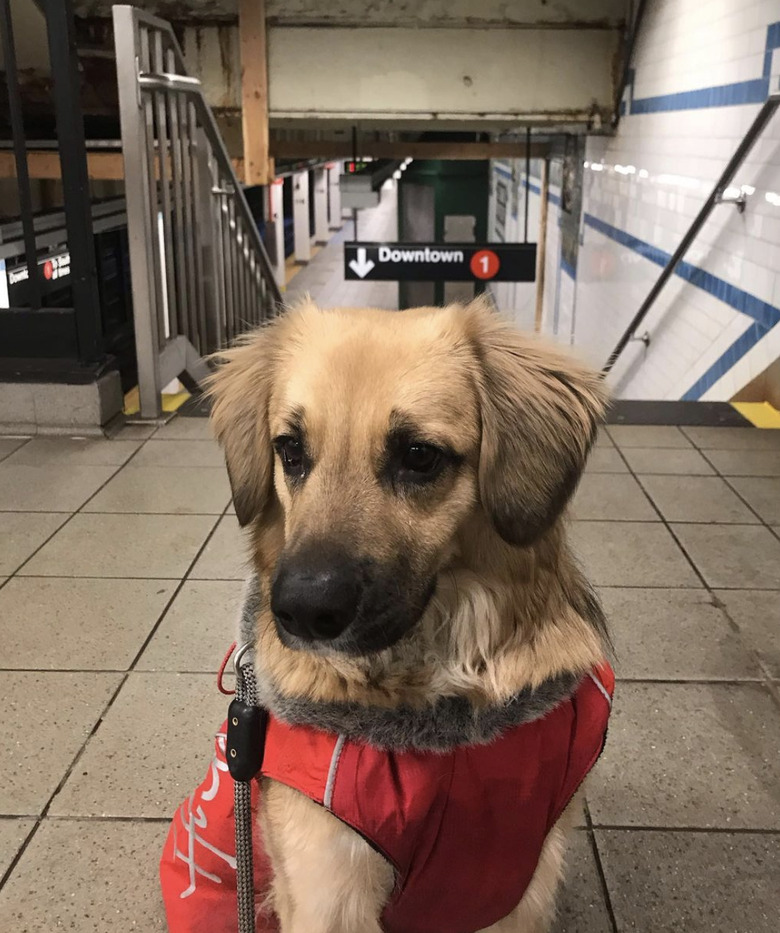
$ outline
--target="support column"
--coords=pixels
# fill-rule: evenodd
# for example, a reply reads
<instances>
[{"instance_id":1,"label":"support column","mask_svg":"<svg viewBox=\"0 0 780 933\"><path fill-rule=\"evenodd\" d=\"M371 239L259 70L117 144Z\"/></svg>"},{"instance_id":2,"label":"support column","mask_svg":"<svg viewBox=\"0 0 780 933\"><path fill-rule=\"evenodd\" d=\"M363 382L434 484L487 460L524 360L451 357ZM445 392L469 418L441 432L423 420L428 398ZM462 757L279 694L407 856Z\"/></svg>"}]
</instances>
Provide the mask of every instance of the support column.
<instances>
[{"instance_id":1,"label":"support column","mask_svg":"<svg viewBox=\"0 0 780 933\"><path fill-rule=\"evenodd\" d=\"M69 253L71 258L71 280L80 360L84 362L94 360L102 351L102 321L97 280L97 273L83 117L80 94L80 76L72 0L46 0L45 10L53 86L53 96L61 167L63 195Z\"/></svg>"},{"instance_id":2,"label":"support column","mask_svg":"<svg viewBox=\"0 0 780 933\"><path fill-rule=\"evenodd\" d=\"M280 289L284 289L286 284L285 246L284 241L283 180L277 179L269 188L269 221L273 222L274 236L274 248L275 261L273 266L275 279Z\"/></svg>"},{"instance_id":3,"label":"support column","mask_svg":"<svg viewBox=\"0 0 780 933\"><path fill-rule=\"evenodd\" d=\"M342 217L340 185L340 179L343 163L337 162L329 165L327 169L328 185L328 225L331 230L340 230L343 224Z\"/></svg>"},{"instance_id":4,"label":"support column","mask_svg":"<svg viewBox=\"0 0 780 933\"><path fill-rule=\"evenodd\" d=\"M328 238L328 180L327 171L324 167L315 169L314 176L314 202L315 224L315 242L322 245L327 244Z\"/></svg>"},{"instance_id":5,"label":"support column","mask_svg":"<svg viewBox=\"0 0 780 933\"><path fill-rule=\"evenodd\" d=\"M308 263L311 258L311 244L309 206L309 181L308 170L294 174L293 179L293 211L294 233L294 252L296 263Z\"/></svg>"},{"instance_id":6,"label":"support column","mask_svg":"<svg viewBox=\"0 0 780 933\"><path fill-rule=\"evenodd\" d=\"M244 181L249 186L270 184L275 176L274 161L270 156L269 146L267 45L265 0L239 0L239 23L241 62L242 121L244 156Z\"/></svg>"}]
</instances>

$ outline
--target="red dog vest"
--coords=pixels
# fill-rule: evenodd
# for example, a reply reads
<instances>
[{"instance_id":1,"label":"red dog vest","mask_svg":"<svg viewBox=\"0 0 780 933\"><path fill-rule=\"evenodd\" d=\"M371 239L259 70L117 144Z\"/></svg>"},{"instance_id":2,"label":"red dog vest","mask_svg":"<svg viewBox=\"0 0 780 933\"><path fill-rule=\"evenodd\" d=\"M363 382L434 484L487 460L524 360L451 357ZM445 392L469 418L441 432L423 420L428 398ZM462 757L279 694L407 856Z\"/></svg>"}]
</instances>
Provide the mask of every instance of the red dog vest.
<instances>
[{"instance_id":1,"label":"red dog vest","mask_svg":"<svg viewBox=\"0 0 780 933\"><path fill-rule=\"evenodd\" d=\"M510 729L490 744L458 747L448 752L393 752L303 726L290 726L270 717L262 774L302 792L357 831L395 867L397 884L381 920L387 933L473 933L498 921L517 906L533 876L546 836L602 752L614 685L612 669L606 664L584 679L575 693L542 718ZM207 779L177 810L161 859L161 877L170 933L236 933L233 785L224 759L225 726L217 736L215 756ZM255 885L259 905L270 883L270 868L255 821ZM258 915L258 933L277 933L273 916ZM257 805L256 781L252 804Z\"/></svg>"}]
</instances>

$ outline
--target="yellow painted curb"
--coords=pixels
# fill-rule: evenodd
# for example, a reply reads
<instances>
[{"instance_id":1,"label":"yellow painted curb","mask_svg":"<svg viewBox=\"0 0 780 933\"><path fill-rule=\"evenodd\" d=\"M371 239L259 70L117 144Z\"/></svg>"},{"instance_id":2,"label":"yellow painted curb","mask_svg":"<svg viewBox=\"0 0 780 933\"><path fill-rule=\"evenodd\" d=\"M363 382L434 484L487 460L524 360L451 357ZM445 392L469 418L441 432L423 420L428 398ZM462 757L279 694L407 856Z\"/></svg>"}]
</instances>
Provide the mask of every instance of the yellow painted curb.
<instances>
[{"instance_id":1,"label":"yellow painted curb","mask_svg":"<svg viewBox=\"0 0 780 933\"><path fill-rule=\"evenodd\" d=\"M780 412L767 402L749 403L732 402L732 406L756 427L767 429L780 429Z\"/></svg>"},{"instance_id":2,"label":"yellow painted curb","mask_svg":"<svg viewBox=\"0 0 780 933\"><path fill-rule=\"evenodd\" d=\"M169 413L177 411L180 406L190 397L190 393L185 390L175 394L162 394L162 410ZM123 412L126 417L140 412L140 400L138 387L136 386L125 394L124 401Z\"/></svg>"}]
</instances>

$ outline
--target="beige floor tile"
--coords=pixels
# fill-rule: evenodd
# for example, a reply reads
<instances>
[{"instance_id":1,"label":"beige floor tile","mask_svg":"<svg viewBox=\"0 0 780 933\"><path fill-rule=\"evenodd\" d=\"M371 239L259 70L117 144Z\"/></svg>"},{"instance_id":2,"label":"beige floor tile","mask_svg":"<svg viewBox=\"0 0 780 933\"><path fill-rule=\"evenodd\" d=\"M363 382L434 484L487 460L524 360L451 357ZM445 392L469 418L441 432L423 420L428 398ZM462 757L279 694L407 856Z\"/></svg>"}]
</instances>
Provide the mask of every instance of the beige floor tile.
<instances>
[{"instance_id":1,"label":"beige floor tile","mask_svg":"<svg viewBox=\"0 0 780 933\"><path fill-rule=\"evenodd\" d=\"M116 821L46 820L36 833L0 895L0 929L9 933L51 933L56 930L68 930L74 933L150 933L167 930L158 877L158 864L168 827L162 823Z\"/></svg>"},{"instance_id":2,"label":"beige floor tile","mask_svg":"<svg viewBox=\"0 0 780 933\"><path fill-rule=\"evenodd\" d=\"M60 468L78 466L122 466L140 446L141 441L110 441L105 439L85 438L36 437L9 458L10 463L40 466L54 465Z\"/></svg>"},{"instance_id":3,"label":"beige floor tile","mask_svg":"<svg viewBox=\"0 0 780 933\"><path fill-rule=\"evenodd\" d=\"M678 680L733 680L760 679L761 672L726 616L717 606L709 592L703 589L603 588L599 594L608 618L616 652L616 672L619 679Z\"/></svg>"},{"instance_id":4,"label":"beige floor tile","mask_svg":"<svg viewBox=\"0 0 780 933\"><path fill-rule=\"evenodd\" d=\"M673 530L710 587L719 588L753 588L780 589L780 543L766 527L755 525L712 525L674 524Z\"/></svg>"},{"instance_id":5,"label":"beige floor tile","mask_svg":"<svg viewBox=\"0 0 780 933\"><path fill-rule=\"evenodd\" d=\"M594 448L613 448L614 445L608 433L606 428L602 427L599 430L596 438L594 442Z\"/></svg>"},{"instance_id":6,"label":"beige floor tile","mask_svg":"<svg viewBox=\"0 0 780 933\"><path fill-rule=\"evenodd\" d=\"M626 448L623 452L632 470L638 474L664 474L690 476L697 475L714 475L715 471L700 453L693 449L631 448Z\"/></svg>"},{"instance_id":7,"label":"beige floor tile","mask_svg":"<svg viewBox=\"0 0 780 933\"><path fill-rule=\"evenodd\" d=\"M702 450L718 449L723 450L780 450L780 431L771 429L763 430L750 427L683 427L682 431Z\"/></svg>"},{"instance_id":8,"label":"beige floor tile","mask_svg":"<svg viewBox=\"0 0 780 933\"><path fill-rule=\"evenodd\" d=\"M625 933L777 933L780 911L780 839L777 835L744 833L621 831L596 831L596 836L618 930ZM580 928L572 928L566 933L581 933Z\"/></svg>"},{"instance_id":9,"label":"beige floor tile","mask_svg":"<svg viewBox=\"0 0 780 933\"><path fill-rule=\"evenodd\" d=\"M130 665L175 590L176 581L79 579L32 577L14 577L0 592L0 643L3 647L1 667L29 669L125 669Z\"/></svg>"},{"instance_id":10,"label":"beige floor tile","mask_svg":"<svg viewBox=\"0 0 780 933\"><path fill-rule=\"evenodd\" d=\"M128 467L115 476L86 506L84 512L162 513L177 514L221 514L229 502L231 494L229 482L225 468L191 467L144 467L132 468Z\"/></svg>"},{"instance_id":11,"label":"beige floor tile","mask_svg":"<svg viewBox=\"0 0 780 933\"><path fill-rule=\"evenodd\" d=\"M35 823L32 819L6 818L0 820L0 878L7 871L25 839Z\"/></svg>"},{"instance_id":12,"label":"beige floor tile","mask_svg":"<svg viewBox=\"0 0 780 933\"><path fill-rule=\"evenodd\" d=\"M0 574L11 574L68 519L68 515L63 513L21 513L7 512L0 515Z\"/></svg>"},{"instance_id":13,"label":"beige floor tile","mask_svg":"<svg viewBox=\"0 0 780 933\"><path fill-rule=\"evenodd\" d=\"M622 683L618 684L605 750L587 785L587 800L595 826L682 827L780 830L780 715L767 689L759 684L695 683L673 684Z\"/></svg>"},{"instance_id":14,"label":"beige floor tile","mask_svg":"<svg viewBox=\"0 0 780 933\"><path fill-rule=\"evenodd\" d=\"M760 521L729 487L723 479L717 476L694 476L644 475L638 478L667 521L698 523L757 523Z\"/></svg>"},{"instance_id":15,"label":"beige floor tile","mask_svg":"<svg viewBox=\"0 0 780 933\"><path fill-rule=\"evenodd\" d=\"M730 485L737 491L758 514L762 520L768 523L774 523L780 521L780 478L774 477L734 477L729 480Z\"/></svg>"},{"instance_id":16,"label":"beige floor tile","mask_svg":"<svg viewBox=\"0 0 780 933\"><path fill-rule=\"evenodd\" d=\"M242 580L247 577L249 570L249 552L246 535L240 528L234 515L226 515L222 519L190 575L192 579Z\"/></svg>"},{"instance_id":17,"label":"beige floor tile","mask_svg":"<svg viewBox=\"0 0 780 933\"><path fill-rule=\"evenodd\" d=\"M599 446L591 450L587 462L586 471L592 473L628 473L629 471L625 462L619 451L613 447Z\"/></svg>"},{"instance_id":18,"label":"beige floor tile","mask_svg":"<svg viewBox=\"0 0 780 933\"><path fill-rule=\"evenodd\" d=\"M586 473L582 478L572 503L572 514L574 518L581 520L641 521L661 521L659 515L635 478L627 473L620 475L601 473Z\"/></svg>"},{"instance_id":19,"label":"beige floor tile","mask_svg":"<svg viewBox=\"0 0 780 933\"><path fill-rule=\"evenodd\" d=\"M606 933L611 930L608 911L605 904L595 860L588 834L582 830L570 834L567 840L566 853L566 866L563 884L558 897L558 912L550 933Z\"/></svg>"},{"instance_id":20,"label":"beige floor tile","mask_svg":"<svg viewBox=\"0 0 780 933\"><path fill-rule=\"evenodd\" d=\"M22 672L2 671L0 675L0 691L3 696L3 729L0 733L0 760L3 764L3 778L0 782L0 814L23 815L38 815L64 776L73 759L87 738L121 679L121 674L96 673Z\"/></svg>"},{"instance_id":21,"label":"beige floor tile","mask_svg":"<svg viewBox=\"0 0 780 933\"><path fill-rule=\"evenodd\" d=\"M61 792L53 802L50 812L55 815L84 816L170 817L180 802L204 779L213 753L213 737L225 719L229 699L218 693L215 676L207 674L131 673L127 681Z\"/></svg>"},{"instance_id":22,"label":"beige floor tile","mask_svg":"<svg viewBox=\"0 0 780 933\"><path fill-rule=\"evenodd\" d=\"M693 445L676 426L630 425L610 425L607 430L615 444L622 448L689 448Z\"/></svg>"},{"instance_id":23,"label":"beige floor tile","mask_svg":"<svg viewBox=\"0 0 780 933\"><path fill-rule=\"evenodd\" d=\"M129 423L120 426L110 437L111 440L119 440L144 441L156 434L159 426L155 423Z\"/></svg>"},{"instance_id":24,"label":"beige floor tile","mask_svg":"<svg viewBox=\"0 0 780 933\"><path fill-rule=\"evenodd\" d=\"M183 586L139 661L136 669L145 670L215 672L229 646L236 636L244 586L243 581L204 581L188 580ZM0 608L2 605L2 591L0 591Z\"/></svg>"},{"instance_id":25,"label":"beige floor tile","mask_svg":"<svg viewBox=\"0 0 780 933\"><path fill-rule=\"evenodd\" d=\"M580 521L572 524L571 537L575 555L582 560L588 577L593 584L599 586L684 587L700 587L700 581L667 529L659 523Z\"/></svg>"},{"instance_id":26,"label":"beige floor tile","mask_svg":"<svg viewBox=\"0 0 780 933\"><path fill-rule=\"evenodd\" d=\"M159 428L155 435L155 440L213 440L214 436L211 427L210 419L197 417L184 417L178 416Z\"/></svg>"},{"instance_id":27,"label":"beige floor tile","mask_svg":"<svg viewBox=\"0 0 780 933\"><path fill-rule=\"evenodd\" d=\"M7 460L0 464L0 511L34 511L53 512L60 511L71 512L77 509L111 477L117 468L112 466L81 466L64 469L52 464L37 466L13 463Z\"/></svg>"},{"instance_id":28,"label":"beige floor tile","mask_svg":"<svg viewBox=\"0 0 780 933\"><path fill-rule=\"evenodd\" d=\"M727 612L739 628L745 641L759 656L772 677L780 678L780 592L763 590L716 590L716 595L724 604Z\"/></svg>"},{"instance_id":29,"label":"beige floor tile","mask_svg":"<svg viewBox=\"0 0 780 933\"><path fill-rule=\"evenodd\" d=\"M214 525L213 516L198 516L78 514L23 568L23 575L118 577L135 577L159 579L181 579Z\"/></svg>"},{"instance_id":30,"label":"beige floor tile","mask_svg":"<svg viewBox=\"0 0 780 933\"><path fill-rule=\"evenodd\" d=\"M157 440L156 437L146 442L143 447L133 459L131 466L196 467L217 467L224 466L224 455L214 440Z\"/></svg>"},{"instance_id":31,"label":"beige floor tile","mask_svg":"<svg viewBox=\"0 0 780 933\"><path fill-rule=\"evenodd\" d=\"M0 461L5 459L29 440L26 438L0 438Z\"/></svg>"},{"instance_id":32,"label":"beige floor tile","mask_svg":"<svg viewBox=\"0 0 780 933\"><path fill-rule=\"evenodd\" d=\"M729 476L780 477L780 447L776 450L751 450L747 451L717 450L707 451L707 457L722 475Z\"/></svg>"}]
</instances>

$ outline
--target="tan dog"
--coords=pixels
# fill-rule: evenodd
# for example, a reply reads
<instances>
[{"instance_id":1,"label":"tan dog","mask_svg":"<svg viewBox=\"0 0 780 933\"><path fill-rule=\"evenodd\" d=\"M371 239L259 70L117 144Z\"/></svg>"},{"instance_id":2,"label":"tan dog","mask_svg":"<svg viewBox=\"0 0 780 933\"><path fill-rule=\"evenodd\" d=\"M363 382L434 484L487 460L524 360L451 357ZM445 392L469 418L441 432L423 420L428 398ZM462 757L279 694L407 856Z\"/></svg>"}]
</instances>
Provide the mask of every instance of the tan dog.
<instances>
[{"instance_id":1,"label":"tan dog","mask_svg":"<svg viewBox=\"0 0 780 933\"><path fill-rule=\"evenodd\" d=\"M306 708L315 724L340 730L339 709L359 710L371 740L371 716L381 711L384 744L414 745L403 717L420 716L443 698L465 698L474 710L498 710L519 692L566 674L578 679L603 659L608 638L599 605L567 548L562 515L579 478L606 402L600 377L563 355L515 332L483 305L392 312L344 309L323 311L305 302L226 353L212 384L214 428L225 451L239 522L250 527L254 564L264 596L257 620L257 671L265 699L278 715ZM394 885L393 868L356 833L296 790L266 780L262 796L263 835L274 873L272 900L283 933L371 933L382 930L380 918ZM563 861L563 834L560 824L547 837L534 878L514 912L489 929L509 933L534 933L548 928Z\"/></svg>"}]
</instances>

